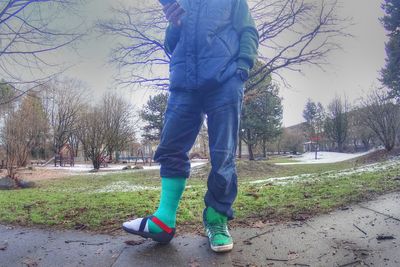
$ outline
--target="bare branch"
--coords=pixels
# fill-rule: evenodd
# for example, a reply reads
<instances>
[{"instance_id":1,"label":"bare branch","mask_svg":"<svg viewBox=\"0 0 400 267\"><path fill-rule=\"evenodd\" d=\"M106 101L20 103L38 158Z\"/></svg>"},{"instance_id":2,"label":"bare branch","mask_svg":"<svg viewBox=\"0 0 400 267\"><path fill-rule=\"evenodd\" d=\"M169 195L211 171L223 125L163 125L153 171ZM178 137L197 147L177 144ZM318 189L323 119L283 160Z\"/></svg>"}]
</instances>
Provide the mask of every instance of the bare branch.
<instances>
[{"instance_id":1,"label":"bare branch","mask_svg":"<svg viewBox=\"0 0 400 267\"><path fill-rule=\"evenodd\" d=\"M346 31L350 22L347 18L341 18L338 14L340 7L336 0L313 1L297 0L275 0L271 1L259 0L249 0L252 14L256 22L260 37L260 45L259 58L263 63L263 67L259 69L255 76L260 76L260 83L272 74L280 76L279 72L284 69L300 72L304 65L314 65L321 68L327 64L326 59L331 52L341 48L339 44L340 38L350 36ZM164 32L167 25L163 13L158 5L147 4L143 7L130 7L121 5L117 8L112 9L115 19L99 22L98 26L102 33L110 35L119 40L119 44L112 51L110 61L118 67L120 72L116 79L118 83L126 86L139 85L166 89L168 85L167 74L167 68L170 58L163 45ZM251 90L259 84L255 83L247 90Z\"/></svg>"},{"instance_id":2,"label":"bare branch","mask_svg":"<svg viewBox=\"0 0 400 267\"><path fill-rule=\"evenodd\" d=\"M11 0L9 1L0 1L0 75L8 84L19 83L24 83L28 84L28 91L41 85L44 80L49 80L54 73L49 75L45 70L50 66L52 73L57 66L56 72L63 71L65 67L60 64L51 62L50 54L64 48L71 47L84 35L76 32L79 25L57 26L59 29L53 28L59 24L59 18L66 14L70 14L72 7L80 0ZM25 95L27 91L19 96Z\"/></svg>"}]
</instances>

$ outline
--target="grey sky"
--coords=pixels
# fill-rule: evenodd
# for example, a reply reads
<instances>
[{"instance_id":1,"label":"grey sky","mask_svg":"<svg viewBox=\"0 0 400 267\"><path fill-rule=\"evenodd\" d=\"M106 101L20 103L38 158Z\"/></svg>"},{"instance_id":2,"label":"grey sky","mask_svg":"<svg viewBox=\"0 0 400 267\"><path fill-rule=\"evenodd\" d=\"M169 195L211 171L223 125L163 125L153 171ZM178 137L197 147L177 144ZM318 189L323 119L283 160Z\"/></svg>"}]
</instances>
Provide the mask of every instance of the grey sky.
<instances>
[{"instance_id":1,"label":"grey sky","mask_svg":"<svg viewBox=\"0 0 400 267\"><path fill-rule=\"evenodd\" d=\"M372 84L378 84L379 70L383 66L385 57L384 44L386 39L384 30L378 19L384 15L380 7L382 1L376 0L344 0L342 4L341 14L346 17L353 17L354 26L349 31L355 36L342 42L343 51L337 51L328 58L330 65L325 67L325 72L315 67L306 67L303 74L286 71L282 73L290 84L292 88L281 88L281 94L284 99L284 125L289 126L302 121L302 111L308 97L325 105L336 95L348 97L352 103L371 88ZM106 38L96 38L94 33L78 46L79 56L71 54L59 56L68 57L69 61L76 62L75 66L67 71L67 75L85 81L95 94L100 94L106 90L113 88L112 76L115 71L114 67L107 63L107 57L114 41ZM110 14L108 7L116 1L108 0L91 0L85 6L87 25L100 18L106 18ZM130 97L136 106L141 106L151 94L150 90L121 90L120 92ZM129 4L136 1L124 1Z\"/></svg>"}]
</instances>

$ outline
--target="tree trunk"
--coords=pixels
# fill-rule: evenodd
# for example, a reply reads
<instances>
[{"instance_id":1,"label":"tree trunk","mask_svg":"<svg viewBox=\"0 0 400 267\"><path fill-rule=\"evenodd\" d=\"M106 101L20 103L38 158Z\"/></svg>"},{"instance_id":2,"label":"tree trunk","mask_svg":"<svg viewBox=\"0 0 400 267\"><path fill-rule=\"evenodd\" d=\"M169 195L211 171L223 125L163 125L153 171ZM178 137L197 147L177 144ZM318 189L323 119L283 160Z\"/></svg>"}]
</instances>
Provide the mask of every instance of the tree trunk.
<instances>
[{"instance_id":1,"label":"tree trunk","mask_svg":"<svg viewBox=\"0 0 400 267\"><path fill-rule=\"evenodd\" d=\"M319 159L318 158L318 143L315 143L315 160Z\"/></svg>"},{"instance_id":2,"label":"tree trunk","mask_svg":"<svg viewBox=\"0 0 400 267\"><path fill-rule=\"evenodd\" d=\"M252 145L251 143L248 143L248 148L249 156L249 160L253 161L254 159L254 157Z\"/></svg>"},{"instance_id":3,"label":"tree trunk","mask_svg":"<svg viewBox=\"0 0 400 267\"><path fill-rule=\"evenodd\" d=\"M338 152L342 153L343 151L343 143L342 142L338 142Z\"/></svg>"},{"instance_id":4,"label":"tree trunk","mask_svg":"<svg viewBox=\"0 0 400 267\"><path fill-rule=\"evenodd\" d=\"M101 163L100 160L100 156L99 158L92 160L93 166L95 170L99 170L100 168Z\"/></svg>"},{"instance_id":5,"label":"tree trunk","mask_svg":"<svg viewBox=\"0 0 400 267\"><path fill-rule=\"evenodd\" d=\"M261 141L263 142L262 147L263 145L263 157L266 158L267 157L266 146L266 140Z\"/></svg>"},{"instance_id":6,"label":"tree trunk","mask_svg":"<svg viewBox=\"0 0 400 267\"><path fill-rule=\"evenodd\" d=\"M357 142L359 140L355 139L353 141L354 150L357 152L358 151L358 147Z\"/></svg>"},{"instance_id":7,"label":"tree trunk","mask_svg":"<svg viewBox=\"0 0 400 267\"><path fill-rule=\"evenodd\" d=\"M391 143L387 143L385 144L385 148L389 153L392 149L393 151L394 145L394 144L390 142Z\"/></svg>"},{"instance_id":8,"label":"tree trunk","mask_svg":"<svg viewBox=\"0 0 400 267\"><path fill-rule=\"evenodd\" d=\"M238 158L242 158L242 140L239 136L239 143L238 154Z\"/></svg>"},{"instance_id":9,"label":"tree trunk","mask_svg":"<svg viewBox=\"0 0 400 267\"><path fill-rule=\"evenodd\" d=\"M252 145L251 141L252 143L251 133L250 129L247 129L247 140L248 150L249 156L249 160L254 160L254 157Z\"/></svg>"},{"instance_id":10,"label":"tree trunk","mask_svg":"<svg viewBox=\"0 0 400 267\"><path fill-rule=\"evenodd\" d=\"M368 140L362 140L362 141L365 151L369 151L370 147L370 141Z\"/></svg>"}]
</instances>

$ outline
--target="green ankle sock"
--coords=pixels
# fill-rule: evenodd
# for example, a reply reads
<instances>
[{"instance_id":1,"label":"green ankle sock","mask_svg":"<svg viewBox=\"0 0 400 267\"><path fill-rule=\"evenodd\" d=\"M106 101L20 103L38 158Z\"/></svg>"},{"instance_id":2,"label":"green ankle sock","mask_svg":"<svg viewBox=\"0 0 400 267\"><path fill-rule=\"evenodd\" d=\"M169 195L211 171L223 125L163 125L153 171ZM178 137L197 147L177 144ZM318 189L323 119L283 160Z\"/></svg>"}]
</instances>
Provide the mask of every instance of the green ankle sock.
<instances>
[{"instance_id":1,"label":"green ankle sock","mask_svg":"<svg viewBox=\"0 0 400 267\"><path fill-rule=\"evenodd\" d=\"M228 220L227 217L222 214L221 214L214 209L215 208L209 207L206 210L206 221L211 224L214 224L227 223Z\"/></svg>"},{"instance_id":2,"label":"green ankle sock","mask_svg":"<svg viewBox=\"0 0 400 267\"><path fill-rule=\"evenodd\" d=\"M176 215L180 199L185 188L186 182L186 178L169 178L163 177L162 180L161 197L159 207L154 215L169 227L174 228L176 224ZM151 221L149 221L149 231L152 233L159 233L163 230L161 229Z\"/></svg>"}]
</instances>

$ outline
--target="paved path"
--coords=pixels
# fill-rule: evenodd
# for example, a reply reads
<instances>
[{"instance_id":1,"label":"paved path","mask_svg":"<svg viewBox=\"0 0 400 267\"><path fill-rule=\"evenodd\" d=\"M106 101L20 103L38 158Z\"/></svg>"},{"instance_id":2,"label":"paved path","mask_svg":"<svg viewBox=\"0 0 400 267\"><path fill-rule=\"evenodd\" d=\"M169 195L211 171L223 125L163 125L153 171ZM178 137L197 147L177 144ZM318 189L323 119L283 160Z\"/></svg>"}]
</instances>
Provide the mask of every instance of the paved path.
<instances>
[{"instance_id":1,"label":"paved path","mask_svg":"<svg viewBox=\"0 0 400 267\"><path fill-rule=\"evenodd\" d=\"M260 226L256 229L234 229L232 233L235 239L235 247L232 253L218 255L211 252L204 237L198 236L182 236L175 239L171 244L163 246L147 241L128 235L114 237L103 235L91 235L76 231L61 231L0 227L0 267L27 266L111 266L115 267L138 266L275 266L400 266L400 192L380 197L376 200L352 206L345 210L340 210L299 223L292 223ZM380 235L395 238L384 240L377 240ZM128 245L123 242L129 240L139 244Z\"/></svg>"}]
</instances>

